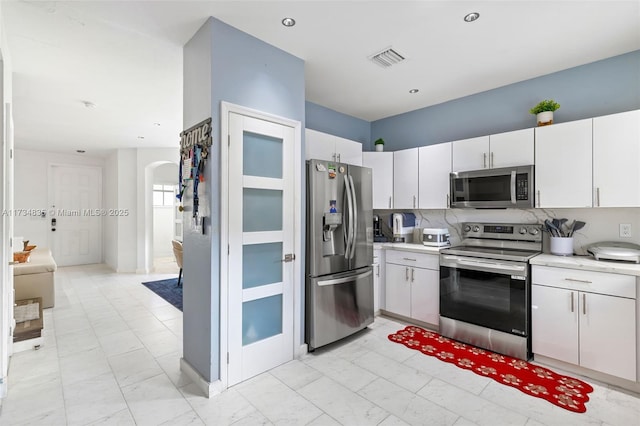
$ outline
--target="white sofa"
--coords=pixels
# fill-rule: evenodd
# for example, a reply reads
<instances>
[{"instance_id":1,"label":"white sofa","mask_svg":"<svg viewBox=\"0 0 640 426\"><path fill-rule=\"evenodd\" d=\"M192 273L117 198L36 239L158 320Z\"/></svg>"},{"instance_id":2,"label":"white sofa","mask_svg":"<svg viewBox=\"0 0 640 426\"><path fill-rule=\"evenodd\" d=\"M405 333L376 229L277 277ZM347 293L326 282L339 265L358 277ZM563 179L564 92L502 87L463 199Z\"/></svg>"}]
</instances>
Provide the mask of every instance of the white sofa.
<instances>
[{"instance_id":1,"label":"white sofa","mask_svg":"<svg viewBox=\"0 0 640 426\"><path fill-rule=\"evenodd\" d=\"M35 248L30 255L29 262L14 265L14 278L15 300L32 299L30 298L41 297L43 308L49 308L54 306L55 302L55 274L57 267L49 249L45 248Z\"/></svg>"}]
</instances>

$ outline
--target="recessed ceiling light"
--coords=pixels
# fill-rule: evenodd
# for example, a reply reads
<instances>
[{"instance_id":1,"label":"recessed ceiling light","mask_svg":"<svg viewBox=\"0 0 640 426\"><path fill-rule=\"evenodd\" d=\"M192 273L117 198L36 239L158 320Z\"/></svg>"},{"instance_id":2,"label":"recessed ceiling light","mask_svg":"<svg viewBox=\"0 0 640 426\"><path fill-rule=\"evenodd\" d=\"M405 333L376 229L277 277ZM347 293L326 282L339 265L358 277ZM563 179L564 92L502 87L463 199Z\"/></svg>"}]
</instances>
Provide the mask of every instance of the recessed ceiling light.
<instances>
[{"instance_id":1,"label":"recessed ceiling light","mask_svg":"<svg viewBox=\"0 0 640 426\"><path fill-rule=\"evenodd\" d=\"M480 14L476 12L473 12L466 15L465 14L464 21L467 22L472 22L478 19L480 15Z\"/></svg>"},{"instance_id":2,"label":"recessed ceiling light","mask_svg":"<svg viewBox=\"0 0 640 426\"><path fill-rule=\"evenodd\" d=\"M145 137L143 136L139 136L136 138L143 140L141 139L145 139Z\"/></svg>"},{"instance_id":3,"label":"recessed ceiling light","mask_svg":"<svg viewBox=\"0 0 640 426\"><path fill-rule=\"evenodd\" d=\"M293 18L287 17L281 20L282 24L287 27L293 27L296 23L296 22Z\"/></svg>"},{"instance_id":4,"label":"recessed ceiling light","mask_svg":"<svg viewBox=\"0 0 640 426\"><path fill-rule=\"evenodd\" d=\"M413 89L409 90L410 95L411 94L414 94L419 92L419 89Z\"/></svg>"},{"instance_id":5,"label":"recessed ceiling light","mask_svg":"<svg viewBox=\"0 0 640 426\"><path fill-rule=\"evenodd\" d=\"M87 151L79 149L75 151L78 153L81 153L82 154L86 152Z\"/></svg>"},{"instance_id":6,"label":"recessed ceiling light","mask_svg":"<svg viewBox=\"0 0 640 426\"><path fill-rule=\"evenodd\" d=\"M97 106L92 102L88 101L84 100L86 101L81 101L86 108L94 108Z\"/></svg>"},{"instance_id":7,"label":"recessed ceiling light","mask_svg":"<svg viewBox=\"0 0 640 426\"><path fill-rule=\"evenodd\" d=\"M160 127L161 125L161 124L157 122L153 123L155 125L153 126Z\"/></svg>"}]
</instances>

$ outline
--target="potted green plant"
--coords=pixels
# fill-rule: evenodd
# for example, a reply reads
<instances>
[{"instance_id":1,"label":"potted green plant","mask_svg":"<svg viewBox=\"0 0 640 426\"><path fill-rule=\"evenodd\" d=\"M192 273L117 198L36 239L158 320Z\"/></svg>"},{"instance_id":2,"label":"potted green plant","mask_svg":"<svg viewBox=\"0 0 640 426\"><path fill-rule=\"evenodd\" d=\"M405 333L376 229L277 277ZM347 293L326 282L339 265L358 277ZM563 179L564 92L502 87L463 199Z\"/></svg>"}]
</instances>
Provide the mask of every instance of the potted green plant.
<instances>
[{"instance_id":1,"label":"potted green plant","mask_svg":"<svg viewBox=\"0 0 640 426\"><path fill-rule=\"evenodd\" d=\"M381 137L374 142L376 152L382 152L384 149L384 141Z\"/></svg>"},{"instance_id":2,"label":"potted green plant","mask_svg":"<svg viewBox=\"0 0 640 426\"><path fill-rule=\"evenodd\" d=\"M553 124L553 112L560 108L560 104L551 99L547 100L540 101L535 107L529 110L531 114L535 114L537 117L537 122L538 126L542 126L546 125Z\"/></svg>"}]
</instances>

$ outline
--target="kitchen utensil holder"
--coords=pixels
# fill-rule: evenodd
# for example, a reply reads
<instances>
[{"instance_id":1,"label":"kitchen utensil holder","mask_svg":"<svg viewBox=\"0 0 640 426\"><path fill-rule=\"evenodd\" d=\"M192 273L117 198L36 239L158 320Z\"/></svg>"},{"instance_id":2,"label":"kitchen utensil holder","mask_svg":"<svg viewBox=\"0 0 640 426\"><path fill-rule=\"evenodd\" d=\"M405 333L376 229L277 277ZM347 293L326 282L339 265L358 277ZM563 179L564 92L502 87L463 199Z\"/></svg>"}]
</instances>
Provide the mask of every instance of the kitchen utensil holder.
<instances>
[{"instance_id":1,"label":"kitchen utensil holder","mask_svg":"<svg viewBox=\"0 0 640 426\"><path fill-rule=\"evenodd\" d=\"M550 250L551 254L563 256L573 256L573 237L550 237Z\"/></svg>"}]
</instances>

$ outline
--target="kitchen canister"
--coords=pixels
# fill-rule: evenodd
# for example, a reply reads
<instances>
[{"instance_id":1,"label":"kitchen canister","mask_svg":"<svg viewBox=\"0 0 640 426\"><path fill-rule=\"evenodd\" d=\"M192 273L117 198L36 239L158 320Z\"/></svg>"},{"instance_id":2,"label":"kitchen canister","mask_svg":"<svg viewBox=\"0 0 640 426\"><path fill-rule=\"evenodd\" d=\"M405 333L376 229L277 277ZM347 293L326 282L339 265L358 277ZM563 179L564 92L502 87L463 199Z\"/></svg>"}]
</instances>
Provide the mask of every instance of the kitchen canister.
<instances>
[{"instance_id":1,"label":"kitchen canister","mask_svg":"<svg viewBox=\"0 0 640 426\"><path fill-rule=\"evenodd\" d=\"M573 237L550 237L550 250L551 254L563 256L573 256Z\"/></svg>"}]
</instances>

